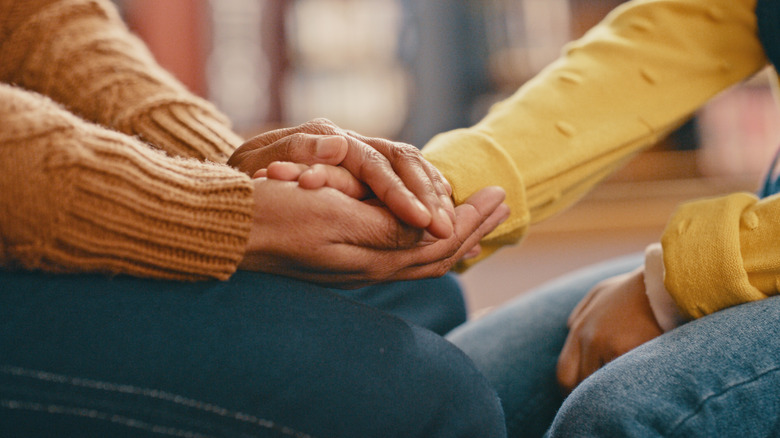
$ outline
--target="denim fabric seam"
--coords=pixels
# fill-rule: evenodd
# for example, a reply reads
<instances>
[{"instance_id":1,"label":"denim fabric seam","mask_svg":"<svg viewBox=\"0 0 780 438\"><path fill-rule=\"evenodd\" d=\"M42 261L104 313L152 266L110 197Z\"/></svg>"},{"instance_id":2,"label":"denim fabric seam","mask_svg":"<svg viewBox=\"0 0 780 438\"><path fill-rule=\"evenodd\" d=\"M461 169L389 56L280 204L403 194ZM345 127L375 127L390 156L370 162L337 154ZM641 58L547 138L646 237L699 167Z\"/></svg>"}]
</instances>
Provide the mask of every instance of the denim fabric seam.
<instances>
[{"instance_id":1,"label":"denim fabric seam","mask_svg":"<svg viewBox=\"0 0 780 438\"><path fill-rule=\"evenodd\" d=\"M0 369L0 374L33 379L38 381L55 383L113 393L133 395L162 401L212 414L222 418L274 431L286 436L298 438L314 438L313 436L256 416L226 409L213 404L186 397L161 390L138 387L126 384L119 384L58 374L39 370L33 370L14 366L2 365ZM53 410L63 414L77 415L112 421L116 418L118 424L133 427L139 427L143 423L146 427L140 428L156 432L171 429L166 426L149 425L142 421L109 414L86 408L69 408L65 406L49 405L34 403L27 403L14 400L0 399L0 407L8 409L26 409L36 411L49 411ZM191 437L203 437L207 436L174 428L163 435Z\"/></svg>"},{"instance_id":2,"label":"denim fabric seam","mask_svg":"<svg viewBox=\"0 0 780 438\"><path fill-rule=\"evenodd\" d=\"M212 436L177 428L170 427L134 419L115 414L105 412L101 412L93 409L41 403L19 401L19 400L0 399L0 408L15 410L20 410L81 417L114 423L130 428L143 430L161 435L163 435L186 438L209 438Z\"/></svg>"},{"instance_id":3,"label":"denim fabric seam","mask_svg":"<svg viewBox=\"0 0 780 438\"><path fill-rule=\"evenodd\" d=\"M780 371L780 367L775 367L764 371L750 378L729 385L725 387L720 391L709 395L703 398L692 412L672 426L669 430L668 436L675 436L678 430L684 426L687 422L697 416L710 401L727 394L729 392L740 387L757 381L770 374Z\"/></svg>"}]
</instances>

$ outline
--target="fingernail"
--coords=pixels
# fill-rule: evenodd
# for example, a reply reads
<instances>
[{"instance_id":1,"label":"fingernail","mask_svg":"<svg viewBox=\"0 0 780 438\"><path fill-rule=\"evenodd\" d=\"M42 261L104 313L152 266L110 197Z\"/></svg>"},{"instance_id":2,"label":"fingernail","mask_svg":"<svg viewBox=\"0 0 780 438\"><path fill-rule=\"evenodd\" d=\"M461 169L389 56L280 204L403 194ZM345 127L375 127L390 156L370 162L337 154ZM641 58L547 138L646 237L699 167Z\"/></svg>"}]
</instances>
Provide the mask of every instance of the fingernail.
<instances>
[{"instance_id":1,"label":"fingernail","mask_svg":"<svg viewBox=\"0 0 780 438\"><path fill-rule=\"evenodd\" d=\"M337 136L321 137L316 142L316 147L315 154L318 158L325 159L334 157L341 149L343 140L342 137Z\"/></svg>"},{"instance_id":2,"label":"fingernail","mask_svg":"<svg viewBox=\"0 0 780 438\"><path fill-rule=\"evenodd\" d=\"M502 223L505 221L509 218L511 214L511 210L509 206L505 204L502 204L497 208L502 210L499 213L501 218L498 223Z\"/></svg>"},{"instance_id":3,"label":"fingernail","mask_svg":"<svg viewBox=\"0 0 780 438\"><path fill-rule=\"evenodd\" d=\"M454 218L453 218L449 215L448 211L443 208L439 208L438 212L440 217L445 221L450 229L450 230L454 230Z\"/></svg>"},{"instance_id":4,"label":"fingernail","mask_svg":"<svg viewBox=\"0 0 780 438\"><path fill-rule=\"evenodd\" d=\"M414 204L420 213L422 213L428 218L432 218L432 216L429 210L428 209L422 202L415 198L413 201Z\"/></svg>"},{"instance_id":5,"label":"fingernail","mask_svg":"<svg viewBox=\"0 0 780 438\"><path fill-rule=\"evenodd\" d=\"M445 211L446 211L451 221L455 221L456 216L454 210L454 204L452 200L449 196L441 195L439 198Z\"/></svg>"},{"instance_id":6,"label":"fingernail","mask_svg":"<svg viewBox=\"0 0 780 438\"><path fill-rule=\"evenodd\" d=\"M465 254L462 258L463 260L467 260L472 259L478 257L481 252L481 245L477 244Z\"/></svg>"}]
</instances>

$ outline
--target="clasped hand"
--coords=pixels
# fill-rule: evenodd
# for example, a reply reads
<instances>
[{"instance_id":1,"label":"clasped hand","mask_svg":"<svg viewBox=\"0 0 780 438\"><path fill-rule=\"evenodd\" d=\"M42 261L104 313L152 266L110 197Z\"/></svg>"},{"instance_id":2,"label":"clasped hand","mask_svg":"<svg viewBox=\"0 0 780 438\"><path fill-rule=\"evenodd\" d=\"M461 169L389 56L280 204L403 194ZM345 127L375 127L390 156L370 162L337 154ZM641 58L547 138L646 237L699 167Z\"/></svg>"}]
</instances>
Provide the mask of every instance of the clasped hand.
<instances>
[{"instance_id":1,"label":"clasped hand","mask_svg":"<svg viewBox=\"0 0 780 438\"><path fill-rule=\"evenodd\" d=\"M234 153L227 164L255 177L255 203L254 220L245 256L240 268L286 275L337 287L359 287L380 281L416 279L443 275L487 234L508 217L509 209L503 203L504 191L497 187L482 189L457 208L450 203L451 188L441 174L412 146L362 136L342 130L326 120L319 119L297 127L268 132L249 140ZM340 188L330 183L316 183L309 189L300 186L298 181L283 181L265 178L264 169L278 161L339 166L347 184Z\"/></svg>"}]
</instances>

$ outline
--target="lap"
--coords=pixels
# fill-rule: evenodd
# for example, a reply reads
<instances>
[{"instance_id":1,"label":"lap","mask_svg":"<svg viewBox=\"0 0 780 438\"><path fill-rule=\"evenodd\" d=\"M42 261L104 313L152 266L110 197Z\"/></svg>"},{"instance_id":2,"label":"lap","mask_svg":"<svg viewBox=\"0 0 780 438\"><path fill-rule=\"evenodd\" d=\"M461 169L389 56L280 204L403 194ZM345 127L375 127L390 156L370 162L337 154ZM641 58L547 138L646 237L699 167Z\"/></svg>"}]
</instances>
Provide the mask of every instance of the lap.
<instances>
[{"instance_id":1,"label":"lap","mask_svg":"<svg viewBox=\"0 0 780 438\"><path fill-rule=\"evenodd\" d=\"M764 437L777 435L780 403L776 388L780 386L780 298L775 297L730 308L691 322L637 348L612 362L583 382L564 403L551 431L553 436L591 435L708 437L721 436Z\"/></svg>"},{"instance_id":2,"label":"lap","mask_svg":"<svg viewBox=\"0 0 780 438\"><path fill-rule=\"evenodd\" d=\"M509 436L541 436L549 426L563 398L558 387L555 372L558 356L568 333L566 321L573 308L592 287L601 280L632 270L643 262L642 254L638 254L611 260L585 268L559 278L523 295L480 319L466 324L453 331L448 338L471 357L480 370L496 388L505 411Z\"/></svg>"},{"instance_id":3,"label":"lap","mask_svg":"<svg viewBox=\"0 0 780 438\"><path fill-rule=\"evenodd\" d=\"M497 402L488 385L462 353L432 332L374 308L310 284L262 274L238 273L228 282L188 283L94 276L50 276L26 273L0 273L0 428L15 427L45 435L46 427L71 428L86 437L93 430L95 436L159 436L159 431L222 436L285 436L301 432L324 436L357 436L388 432L388 436L414 434L414 428L441 421L440 434L477 427L499 436L503 427Z\"/></svg>"}]
</instances>

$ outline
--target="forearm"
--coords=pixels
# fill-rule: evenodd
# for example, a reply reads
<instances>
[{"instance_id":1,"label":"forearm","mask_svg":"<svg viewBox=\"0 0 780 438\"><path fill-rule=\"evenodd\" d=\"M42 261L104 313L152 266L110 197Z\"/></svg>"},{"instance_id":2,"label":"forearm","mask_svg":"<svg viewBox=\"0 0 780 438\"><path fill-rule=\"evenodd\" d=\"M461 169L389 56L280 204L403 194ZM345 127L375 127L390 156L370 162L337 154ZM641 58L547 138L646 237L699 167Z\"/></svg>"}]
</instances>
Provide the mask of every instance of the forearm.
<instances>
[{"instance_id":1,"label":"forearm","mask_svg":"<svg viewBox=\"0 0 780 438\"><path fill-rule=\"evenodd\" d=\"M166 156L127 136L81 121L41 96L0 84L0 146L4 153L0 173L0 212L0 265L53 272L100 272L162 278L193 280L211 278L225 279L232 274L243 257L252 217L252 187L248 177L226 166Z\"/></svg>"},{"instance_id":2,"label":"forearm","mask_svg":"<svg viewBox=\"0 0 780 438\"><path fill-rule=\"evenodd\" d=\"M512 209L512 217L489 237L502 244L520 236L529 224L547 217L569 205L643 148L653 144L678 126L715 94L760 70L766 63L756 32L753 0L643 0L630 2L617 10L584 37L566 48L566 54L525 85L510 98L494 106L483 120L472 128L445 133L433 139L424 150L425 156L440 169L452 184L457 203L473 190L487 184L502 185L507 191L507 201Z\"/></svg>"},{"instance_id":3,"label":"forearm","mask_svg":"<svg viewBox=\"0 0 780 438\"><path fill-rule=\"evenodd\" d=\"M0 80L27 88L48 96L64 105L71 111L88 120L127 134L137 136L172 155L224 162L242 141L231 131L227 120L209 103L193 95L157 64L142 42L127 30L112 4L106 0L44 0L26 1L0 0L0 74Z\"/></svg>"}]
</instances>

